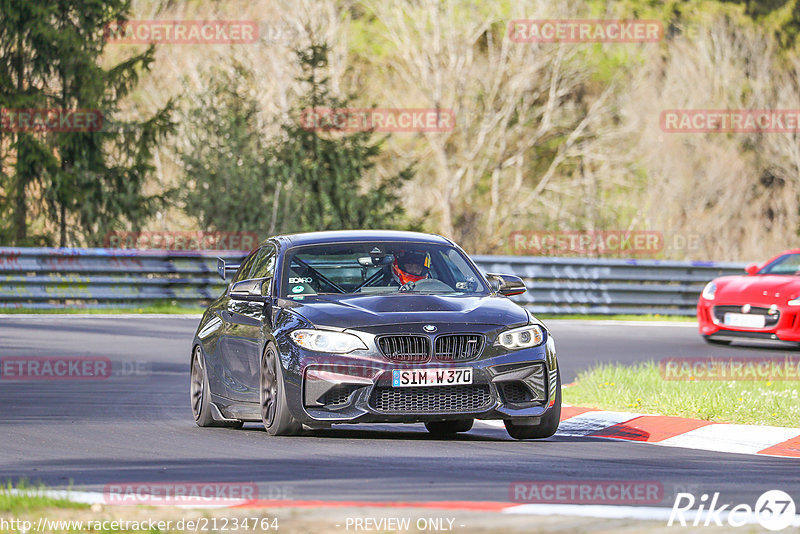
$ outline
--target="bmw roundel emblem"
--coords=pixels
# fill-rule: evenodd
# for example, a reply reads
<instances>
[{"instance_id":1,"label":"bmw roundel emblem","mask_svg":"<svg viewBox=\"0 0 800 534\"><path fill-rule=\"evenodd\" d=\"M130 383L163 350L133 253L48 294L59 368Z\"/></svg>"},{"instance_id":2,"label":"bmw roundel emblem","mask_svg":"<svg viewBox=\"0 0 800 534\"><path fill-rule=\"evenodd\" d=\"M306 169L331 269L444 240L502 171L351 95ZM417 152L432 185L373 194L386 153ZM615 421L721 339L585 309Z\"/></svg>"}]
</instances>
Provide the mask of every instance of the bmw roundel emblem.
<instances>
[{"instance_id":1,"label":"bmw roundel emblem","mask_svg":"<svg viewBox=\"0 0 800 534\"><path fill-rule=\"evenodd\" d=\"M434 332L438 329L437 328L435 325L428 324L422 327L425 332L430 332L428 333Z\"/></svg>"}]
</instances>

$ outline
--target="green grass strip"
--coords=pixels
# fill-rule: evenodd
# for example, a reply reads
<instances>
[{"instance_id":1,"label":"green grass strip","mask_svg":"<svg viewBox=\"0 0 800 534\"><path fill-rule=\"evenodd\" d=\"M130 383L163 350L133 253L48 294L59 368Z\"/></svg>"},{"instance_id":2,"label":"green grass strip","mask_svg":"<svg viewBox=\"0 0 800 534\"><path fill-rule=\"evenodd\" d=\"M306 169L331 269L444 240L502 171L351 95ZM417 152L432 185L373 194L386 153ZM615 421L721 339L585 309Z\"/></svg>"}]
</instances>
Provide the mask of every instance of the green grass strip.
<instances>
[{"instance_id":1,"label":"green grass strip","mask_svg":"<svg viewBox=\"0 0 800 534\"><path fill-rule=\"evenodd\" d=\"M632 366L616 364L602 364L579 374L575 386L565 387L563 391L563 401L571 405L617 411L624 411L685 417L720 422L791 427L796 428L800 426L800 381L721 381L693 380L679 381L662 379L657 362L648 362Z\"/></svg>"},{"instance_id":2,"label":"green grass strip","mask_svg":"<svg viewBox=\"0 0 800 534\"><path fill-rule=\"evenodd\" d=\"M0 512L7 512L15 515L23 512L27 512L50 508L75 509L81 509L90 507L86 504L76 503L66 499L56 498L45 495L46 487L39 485L31 485L24 481L20 481L14 486L10 481L4 484L0 484Z\"/></svg>"}]
</instances>

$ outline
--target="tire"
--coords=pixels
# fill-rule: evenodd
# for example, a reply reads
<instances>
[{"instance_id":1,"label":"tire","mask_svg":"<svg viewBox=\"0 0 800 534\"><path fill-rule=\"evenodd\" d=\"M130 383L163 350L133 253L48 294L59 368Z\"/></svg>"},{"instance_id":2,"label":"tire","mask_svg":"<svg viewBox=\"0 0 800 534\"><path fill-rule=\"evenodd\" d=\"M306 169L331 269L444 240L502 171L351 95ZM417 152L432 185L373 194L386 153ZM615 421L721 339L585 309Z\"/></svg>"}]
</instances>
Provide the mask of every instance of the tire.
<instances>
[{"instance_id":1,"label":"tire","mask_svg":"<svg viewBox=\"0 0 800 534\"><path fill-rule=\"evenodd\" d=\"M273 345L269 343L264 352L260 367L260 380L259 397L262 421L267 432L270 436L289 436L299 434L302 430L302 425L293 418L288 409L282 376L276 350Z\"/></svg>"},{"instance_id":2,"label":"tire","mask_svg":"<svg viewBox=\"0 0 800 534\"><path fill-rule=\"evenodd\" d=\"M425 422L425 427L431 434L438 435L446 435L455 434L461 432L468 432L473 427L474 419L466 419L464 420L453 420L443 421Z\"/></svg>"},{"instance_id":3,"label":"tire","mask_svg":"<svg viewBox=\"0 0 800 534\"><path fill-rule=\"evenodd\" d=\"M703 336L705 342L711 345L719 345L726 346L731 344L733 340L726 340L716 339L709 336Z\"/></svg>"},{"instance_id":4,"label":"tire","mask_svg":"<svg viewBox=\"0 0 800 534\"><path fill-rule=\"evenodd\" d=\"M509 435L515 439L541 439L551 437L557 430L560 422L561 404L561 380L559 371L557 375L557 385L555 402L552 408L542 417L538 425L525 425L514 423L513 420L504 420L505 427Z\"/></svg>"},{"instance_id":5,"label":"tire","mask_svg":"<svg viewBox=\"0 0 800 534\"><path fill-rule=\"evenodd\" d=\"M231 420L227 421L219 421L215 420L212 414L212 409L210 405L210 391L208 377L201 347L199 345L195 347L192 359L190 377L190 398L192 411L196 424L200 427L218 427L241 428L244 424L240 421Z\"/></svg>"}]
</instances>

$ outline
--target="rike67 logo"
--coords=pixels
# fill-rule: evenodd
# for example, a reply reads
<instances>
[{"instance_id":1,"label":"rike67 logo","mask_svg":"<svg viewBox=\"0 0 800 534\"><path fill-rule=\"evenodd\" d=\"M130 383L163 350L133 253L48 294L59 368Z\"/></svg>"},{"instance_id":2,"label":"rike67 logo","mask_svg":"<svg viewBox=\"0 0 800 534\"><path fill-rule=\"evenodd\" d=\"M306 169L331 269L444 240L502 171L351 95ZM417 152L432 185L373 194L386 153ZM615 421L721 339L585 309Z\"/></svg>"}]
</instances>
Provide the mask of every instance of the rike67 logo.
<instances>
[{"instance_id":1,"label":"rike67 logo","mask_svg":"<svg viewBox=\"0 0 800 534\"><path fill-rule=\"evenodd\" d=\"M780 490L771 490L764 493L757 499L754 507L744 503L733 506L729 504L719 505L719 493L715 492L710 499L708 494L704 494L698 499L690 493L677 493L675 501L667 525L672 527L676 522L681 526L717 526L740 527L745 525L758 523L765 529L773 531L779 531L798 523L796 515L796 505L790 495Z\"/></svg>"}]
</instances>

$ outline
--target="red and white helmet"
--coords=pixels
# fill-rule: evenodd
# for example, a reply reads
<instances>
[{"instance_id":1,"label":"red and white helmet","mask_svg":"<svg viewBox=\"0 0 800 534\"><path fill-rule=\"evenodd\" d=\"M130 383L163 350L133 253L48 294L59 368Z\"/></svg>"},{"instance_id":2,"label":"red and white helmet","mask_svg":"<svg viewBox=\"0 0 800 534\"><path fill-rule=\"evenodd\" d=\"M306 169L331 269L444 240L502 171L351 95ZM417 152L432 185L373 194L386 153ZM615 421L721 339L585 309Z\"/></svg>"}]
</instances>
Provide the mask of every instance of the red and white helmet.
<instances>
[{"instance_id":1,"label":"red and white helmet","mask_svg":"<svg viewBox=\"0 0 800 534\"><path fill-rule=\"evenodd\" d=\"M393 274L401 285L411 282L415 282L427 278L429 275L431 263L430 254L423 251L408 251L400 250L395 253L395 257L391 268Z\"/></svg>"}]
</instances>

